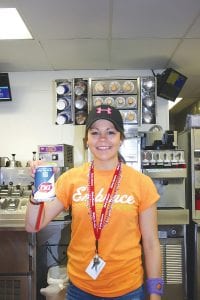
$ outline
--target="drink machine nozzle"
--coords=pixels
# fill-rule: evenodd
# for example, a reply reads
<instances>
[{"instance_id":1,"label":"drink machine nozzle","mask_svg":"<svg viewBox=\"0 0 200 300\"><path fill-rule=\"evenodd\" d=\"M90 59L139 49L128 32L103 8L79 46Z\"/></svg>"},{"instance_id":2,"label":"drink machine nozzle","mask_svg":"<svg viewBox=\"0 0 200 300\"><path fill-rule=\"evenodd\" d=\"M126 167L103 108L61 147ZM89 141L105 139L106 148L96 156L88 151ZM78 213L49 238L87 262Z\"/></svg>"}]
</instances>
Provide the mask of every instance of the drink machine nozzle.
<instances>
[{"instance_id":1,"label":"drink machine nozzle","mask_svg":"<svg viewBox=\"0 0 200 300\"><path fill-rule=\"evenodd\" d=\"M10 162L10 167L15 167L16 165L16 159L15 158L16 154L11 154L12 156L12 158Z\"/></svg>"}]
</instances>

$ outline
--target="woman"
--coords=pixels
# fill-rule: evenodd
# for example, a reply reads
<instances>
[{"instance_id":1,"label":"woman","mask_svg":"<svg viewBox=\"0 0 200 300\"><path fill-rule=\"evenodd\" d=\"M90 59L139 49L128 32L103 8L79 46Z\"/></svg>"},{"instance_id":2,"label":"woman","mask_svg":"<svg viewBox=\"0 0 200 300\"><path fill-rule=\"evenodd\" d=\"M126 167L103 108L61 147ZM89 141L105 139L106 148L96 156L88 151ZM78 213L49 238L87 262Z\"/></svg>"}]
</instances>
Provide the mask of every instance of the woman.
<instances>
[{"instance_id":1,"label":"woman","mask_svg":"<svg viewBox=\"0 0 200 300\"><path fill-rule=\"evenodd\" d=\"M150 300L160 300L163 288L163 282L161 278L161 261L160 248L157 230L157 219L156 204L159 196L150 178L119 161L118 152L124 138L123 120L119 111L113 107L106 105L101 105L92 109L87 119L86 126L86 141L93 157L93 161L67 171L59 177L56 183L56 199L44 205L40 229L44 227L64 209L72 207L72 232L70 244L68 248L68 264L67 269L70 282L67 292L67 300L93 300L97 299L144 300L144 274L142 260L142 249L145 263L146 285ZM31 201L28 206L26 218L26 231L35 232L35 225L40 205L36 205L34 197L31 197ZM33 161L32 166L33 170L37 163Z\"/></svg>"}]
</instances>

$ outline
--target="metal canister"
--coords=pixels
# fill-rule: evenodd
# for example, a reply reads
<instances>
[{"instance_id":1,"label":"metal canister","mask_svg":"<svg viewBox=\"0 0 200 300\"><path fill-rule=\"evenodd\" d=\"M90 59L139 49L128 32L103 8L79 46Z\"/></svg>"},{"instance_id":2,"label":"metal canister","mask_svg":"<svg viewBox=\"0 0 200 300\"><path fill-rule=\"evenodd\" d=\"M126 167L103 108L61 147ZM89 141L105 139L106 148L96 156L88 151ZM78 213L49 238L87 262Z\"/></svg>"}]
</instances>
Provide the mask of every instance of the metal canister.
<instances>
[{"instance_id":1,"label":"metal canister","mask_svg":"<svg viewBox=\"0 0 200 300\"><path fill-rule=\"evenodd\" d=\"M35 189L34 194L34 200L43 201L52 201L55 196L55 179L53 167L52 165L44 165L36 167L36 170L34 182Z\"/></svg>"}]
</instances>

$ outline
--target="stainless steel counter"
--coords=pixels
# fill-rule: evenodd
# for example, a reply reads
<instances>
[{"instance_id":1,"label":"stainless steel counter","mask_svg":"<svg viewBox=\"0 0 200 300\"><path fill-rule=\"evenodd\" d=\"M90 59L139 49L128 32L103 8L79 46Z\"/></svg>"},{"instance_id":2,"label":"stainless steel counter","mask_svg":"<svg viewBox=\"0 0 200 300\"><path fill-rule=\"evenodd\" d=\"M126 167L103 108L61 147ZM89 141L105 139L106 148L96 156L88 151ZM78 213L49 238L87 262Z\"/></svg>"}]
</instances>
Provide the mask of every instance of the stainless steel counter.
<instances>
[{"instance_id":1,"label":"stainless steel counter","mask_svg":"<svg viewBox=\"0 0 200 300\"><path fill-rule=\"evenodd\" d=\"M181 224L179 225L185 224L189 224L189 210L187 209L158 209L158 225L169 225L171 224L176 225ZM5 215L0 217L0 229L7 230L25 230L24 217L24 215L13 215L13 213L11 217L11 215ZM55 220L64 220L68 213L64 212L59 215ZM198 221L200 225L200 220L197 220L197 224Z\"/></svg>"},{"instance_id":2,"label":"stainless steel counter","mask_svg":"<svg viewBox=\"0 0 200 300\"><path fill-rule=\"evenodd\" d=\"M0 220L0 231L25 231L25 224L24 220L16 220L10 219L12 220L7 219L9 220L4 221L6 220Z\"/></svg>"},{"instance_id":3,"label":"stainless steel counter","mask_svg":"<svg viewBox=\"0 0 200 300\"><path fill-rule=\"evenodd\" d=\"M0 231L3 230L23 231L25 230L25 215L13 214L12 215L6 214L0 216ZM63 212L57 216L54 220L57 221L63 221L64 223L66 216L67 218L68 214L67 212Z\"/></svg>"}]
</instances>

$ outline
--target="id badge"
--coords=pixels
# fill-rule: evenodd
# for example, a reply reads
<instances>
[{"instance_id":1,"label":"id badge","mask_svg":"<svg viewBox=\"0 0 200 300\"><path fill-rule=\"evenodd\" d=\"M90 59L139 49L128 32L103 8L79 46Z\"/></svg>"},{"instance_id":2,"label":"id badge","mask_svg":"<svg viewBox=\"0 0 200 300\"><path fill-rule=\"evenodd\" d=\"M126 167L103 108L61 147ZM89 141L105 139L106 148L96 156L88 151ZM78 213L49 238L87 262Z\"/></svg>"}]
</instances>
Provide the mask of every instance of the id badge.
<instances>
[{"instance_id":1,"label":"id badge","mask_svg":"<svg viewBox=\"0 0 200 300\"><path fill-rule=\"evenodd\" d=\"M95 280L97 279L95 278L97 278L104 267L106 263L105 262L102 258L98 257L95 256L91 261L85 271L86 271L87 274Z\"/></svg>"}]
</instances>

